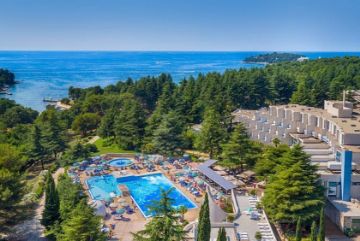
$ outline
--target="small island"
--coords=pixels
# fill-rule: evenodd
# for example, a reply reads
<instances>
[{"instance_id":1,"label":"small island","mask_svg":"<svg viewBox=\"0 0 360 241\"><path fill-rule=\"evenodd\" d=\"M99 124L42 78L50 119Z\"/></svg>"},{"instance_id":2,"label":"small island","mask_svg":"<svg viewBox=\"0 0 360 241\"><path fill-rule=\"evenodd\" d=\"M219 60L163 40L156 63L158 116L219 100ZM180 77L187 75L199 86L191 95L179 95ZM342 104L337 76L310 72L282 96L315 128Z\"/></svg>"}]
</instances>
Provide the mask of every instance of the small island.
<instances>
[{"instance_id":1,"label":"small island","mask_svg":"<svg viewBox=\"0 0 360 241\"><path fill-rule=\"evenodd\" d=\"M262 54L255 56L251 56L244 59L244 62L249 63L259 63L268 64L284 62L292 62L299 61L308 60L308 58L304 56L298 54L290 53L280 53L274 52L272 53Z\"/></svg>"},{"instance_id":2,"label":"small island","mask_svg":"<svg viewBox=\"0 0 360 241\"><path fill-rule=\"evenodd\" d=\"M8 92L9 87L10 87L18 82L15 81L15 74L6 69L1 69L0 67L0 94L10 94L12 93Z\"/></svg>"}]
</instances>

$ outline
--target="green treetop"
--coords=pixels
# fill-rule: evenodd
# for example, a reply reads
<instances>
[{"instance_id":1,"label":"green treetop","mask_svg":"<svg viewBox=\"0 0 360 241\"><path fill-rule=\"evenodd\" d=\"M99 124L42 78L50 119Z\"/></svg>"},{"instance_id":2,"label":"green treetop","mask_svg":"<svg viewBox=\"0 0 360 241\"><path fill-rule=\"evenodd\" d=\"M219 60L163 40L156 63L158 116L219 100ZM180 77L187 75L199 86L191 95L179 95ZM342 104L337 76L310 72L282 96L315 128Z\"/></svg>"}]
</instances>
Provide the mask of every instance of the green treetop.
<instances>
[{"instance_id":1,"label":"green treetop","mask_svg":"<svg viewBox=\"0 0 360 241\"><path fill-rule=\"evenodd\" d=\"M172 207L174 201L169 195L174 189L173 187L167 191L162 190L160 200L154 202L150 209L154 215L150 221L145 225L145 229L133 234L134 241L183 241L186 237L186 233L184 230L184 224L181 223L181 215L178 215L180 212Z\"/></svg>"},{"instance_id":2,"label":"green treetop","mask_svg":"<svg viewBox=\"0 0 360 241\"><path fill-rule=\"evenodd\" d=\"M122 107L119 114L116 116L114 125L115 139L119 146L124 149L131 149L140 148L144 134L145 120L145 114L141 105L133 96L123 96L123 102Z\"/></svg>"},{"instance_id":3,"label":"green treetop","mask_svg":"<svg viewBox=\"0 0 360 241\"><path fill-rule=\"evenodd\" d=\"M105 234L102 233L100 229L101 227L101 217L94 215L94 210L86 204L85 199L79 203L75 207L68 218L61 223L61 232L56 236L57 240L64 241L105 241L106 239Z\"/></svg>"},{"instance_id":4,"label":"green treetop","mask_svg":"<svg viewBox=\"0 0 360 241\"><path fill-rule=\"evenodd\" d=\"M216 241L227 241L226 236L226 232L224 227L223 227L219 229L217 239Z\"/></svg>"},{"instance_id":5,"label":"green treetop","mask_svg":"<svg viewBox=\"0 0 360 241\"><path fill-rule=\"evenodd\" d=\"M46 183L45 192L45 206L43 211L42 216L41 224L45 226L49 230L53 224L54 225L56 221L58 221L60 217L59 208L60 204L59 201L59 197L55 184L54 180L50 172L48 172Z\"/></svg>"},{"instance_id":6,"label":"green treetop","mask_svg":"<svg viewBox=\"0 0 360 241\"><path fill-rule=\"evenodd\" d=\"M0 232L6 229L8 223L10 223L17 213L17 208L20 201L23 196L24 192L24 186L21 175L20 176L19 171L21 164L20 155L16 148L8 144L0 144L0 209Z\"/></svg>"},{"instance_id":7,"label":"green treetop","mask_svg":"<svg viewBox=\"0 0 360 241\"><path fill-rule=\"evenodd\" d=\"M196 141L196 146L200 149L209 153L211 159L212 158L221 153L221 145L224 141L226 137L226 130L221 122L221 118L220 114L213 109L208 109L205 114L204 120L202 124L201 130L198 137Z\"/></svg>"},{"instance_id":8,"label":"green treetop","mask_svg":"<svg viewBox=\"0 0 360 241\"><path fill-rule=\"evenodd\" d=\"M242 123L239 123L235 128L231 134L230 139L227 143L222 145L223 152L222 153L223 163L231 168L239 168L243 171L243 165L246 164L249 166L251 166L253 162L253 158L257 155L253 152L256 147L253 141L251 141L247 133L246 129Z\"/></svg>"},{"instance_id":9,"label":"green treetop","mask_svg":"<svg viewBox=\"0 0 360 241\"><path fill-rule=\"evenodd\" d=\"M176 150L182 146L182 140L181 135L183 131L183 124L177 113L172 111L165 115L162 119L158 127L154 132L153 141L154 148L161 154L168 155L172 155Z\"/></svg>"},{"instance_id":10,"label":"green treetop","mask_svg":"<svg viewBox=\"0 0 360 241\"><path fill-rule=\"evenodd\" d=\"M325 241L325 218L324 209L322 208L320 212L319 230L318 233L318 240L316 241Z\"/></svg>"},{"instance_id":11,"label":"green treetop","mask_svg":"<svg viewBox=\"0 0 360 241\"><path fill-rule=\"evenodd\" d=\"M199 217L197 232L197 241L210 241L211 229L209 203L208 199L208 195L206 193L204 201L201 207Z\"/></svg>"},{"instance_id":12,"label":"green treetop","mask_svg":"<svg viewBox=\"0 0 360 241\"><path fill-rule=\"evenodd\" d=\"M312 165L309 156L303 152L300 146L296 145L283 157L282 162L277 168L277 172L272 176L266 188L264 197L262 200L266 211L272 221L285 221L295 223L299 215L306 224L318 216L318 210L324 205L323 188L319 182L316 166Z\"/></svg>"}]
</instances>

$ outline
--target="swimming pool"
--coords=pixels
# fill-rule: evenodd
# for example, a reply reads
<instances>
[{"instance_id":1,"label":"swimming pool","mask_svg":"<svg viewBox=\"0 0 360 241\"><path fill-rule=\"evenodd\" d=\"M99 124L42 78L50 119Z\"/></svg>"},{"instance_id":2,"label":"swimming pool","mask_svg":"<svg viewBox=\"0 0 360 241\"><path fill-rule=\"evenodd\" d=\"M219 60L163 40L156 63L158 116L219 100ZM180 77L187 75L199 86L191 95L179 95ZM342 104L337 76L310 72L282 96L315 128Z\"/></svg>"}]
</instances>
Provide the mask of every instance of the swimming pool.
<instances>
[{"instance_id":1,"label":"swimming pool","mask_svg":"<svg viewBox=\"0 0 360 241\"><path fill-rule=\"evenodd\" d=\"M117 158L112 160L107 163L111 166L116 167L125 167L130 165L134 162L133 161L127 158Z\"/></svg>"},{"instance_id":2,"label":"swimming pool","mask_svg":"<svg viewBox=\"0 0 360 241\"><path fill-rule=\"evenodd\" d=\"M149 205L150 205L155 201L161 199L161 189L168 190L173 187L175 188L170 194L170 198L174 199L174 203L173 207L177 208L181 206L184 206L190 209L198 207L179 190L173 185L170 180L166 178L163 174L159 173L156 174L152 174L140 176L131 176L118 178L117 181L119 184L123 184L127 186L129 190L132 197L143 214L146 218L152 216L152 214L149 209Z\"/></svg>"},{"instance_id":3,"label":"swimming pool","mask_svg":"<svg viewBox=\"0 0 360 241\"><path fill-rule=\"evenodd\" d=\"M95 176L90 178L86 181L91 195L94 200L108 200L112 198L111 195L119 196L123 193L118 189L116 179L114 176L110 175L104 175L102 176Z\"/></svg>"}]
</instances>

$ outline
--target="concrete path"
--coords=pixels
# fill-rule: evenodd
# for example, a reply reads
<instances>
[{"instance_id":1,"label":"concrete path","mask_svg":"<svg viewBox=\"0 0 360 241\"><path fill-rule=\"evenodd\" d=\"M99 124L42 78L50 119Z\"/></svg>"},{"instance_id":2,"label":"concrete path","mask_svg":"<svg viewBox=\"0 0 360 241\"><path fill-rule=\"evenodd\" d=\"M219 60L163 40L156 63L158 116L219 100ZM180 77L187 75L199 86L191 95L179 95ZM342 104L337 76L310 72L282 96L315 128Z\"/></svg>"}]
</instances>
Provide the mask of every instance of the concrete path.
<instances>
[{"instance_id":1,"label":"concrete path","mask_svg":"<svg viewBox=\"0 0 360 241\"><path fill-rule=\"evenodd\" d=\"M89 144L93 144L99 139L101 138L99 136L95 136L91 138L88 142Z\"/></svg>"},{"instance_id":2,"label":"concrete path","mask_svg":"<svg viewBox=\"0 0 360 241\"><path fill-rule=\"evenodd\" d=\"M23 222L15 226L15 233L16 237L15 240L28 241L43 241L48 240L44 237L44 233L45 229L41 224L40 221L42 217L42 213L44 209L45 197L45 195L43 195L40 200L39 204L36 207L34 211L34 216L30 219L26 220ZM58 176L64 173L64 168L60 168L53 174L53 179L54 177L56 184Z\"/></svg>"}]
</instances>

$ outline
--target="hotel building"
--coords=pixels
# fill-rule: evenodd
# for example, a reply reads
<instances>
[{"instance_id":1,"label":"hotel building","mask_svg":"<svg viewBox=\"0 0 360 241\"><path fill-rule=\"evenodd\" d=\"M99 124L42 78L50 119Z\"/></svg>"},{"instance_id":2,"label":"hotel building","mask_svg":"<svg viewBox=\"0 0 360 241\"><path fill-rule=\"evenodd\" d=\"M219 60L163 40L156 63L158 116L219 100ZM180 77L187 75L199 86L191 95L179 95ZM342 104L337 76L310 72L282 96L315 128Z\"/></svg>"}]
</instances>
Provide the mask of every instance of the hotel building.
<instances>
[{"instance_id":1,"label":"hotel building","mask_svg":"<svg viewBox=\"0 0 360 241\"><path fill-rule=\"evenodd\" d=\"M356 110L351 102L343 101L325 101L323 109L294 104L272 106L258 110L245 110L239 109L233 112L234 122L242 122L247 128L252 139L260 141L264 143L271 143L274 138L278 138L281 142L289 145L298 144L303 145L303 150L311 156L311 160L314 165L318 165L320 175L322 183L326 188L326 195L329 201L329 205L332 209L327 210L327 215L343 229L348 228L360 228L360 219L359 212L343 212L340 207L348 205L347 210L359 210L353 205L358 205L358 199L360 199L360 112Z\"/></svg>"}]
</instances>

